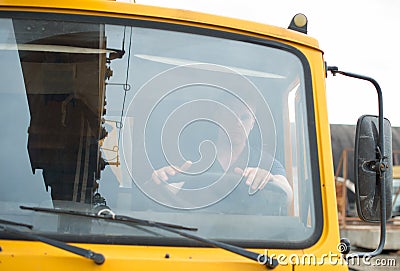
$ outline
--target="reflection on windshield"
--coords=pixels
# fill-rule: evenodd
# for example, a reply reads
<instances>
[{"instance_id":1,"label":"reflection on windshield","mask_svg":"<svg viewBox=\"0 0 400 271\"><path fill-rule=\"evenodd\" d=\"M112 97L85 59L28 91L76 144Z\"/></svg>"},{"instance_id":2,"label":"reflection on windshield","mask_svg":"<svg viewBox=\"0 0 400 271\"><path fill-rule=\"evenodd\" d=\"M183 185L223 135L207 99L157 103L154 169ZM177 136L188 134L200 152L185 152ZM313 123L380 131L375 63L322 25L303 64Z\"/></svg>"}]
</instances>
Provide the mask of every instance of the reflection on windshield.
<instances>
[{"instance_id":1,"label":"reflection on windshield","mask_svg":"<svg viewBox=\"0 0 400 271\"><path fill-rule=\"evenodd\" d=\"M16 216L29 223L39 223L38 229L61 233L99 233L98 224L92 225L90 221L61 215L57 217L46 214L28 213L17 208L22 205L67 209L86 212L105 207L140 218L195 226L202 236L235 241L303 241L314 232L315 221L305 100L304 73L301 61L292 53L275 48L219 38L170 31L109 25L8 19L1 21L0 52L2 73L6 75L6 83L0 88L3 130L0 143L3 151L1 167L3 174L0 193L3 217ZM144 231L131 232L124 228L104 226L100 232L116 235L149 235ZM251 234L246 227L249 222L254 226ZM236 221L247 221L244 226ZM41 220L49 222L42 226Z\"/></svg>"}]
</instances>

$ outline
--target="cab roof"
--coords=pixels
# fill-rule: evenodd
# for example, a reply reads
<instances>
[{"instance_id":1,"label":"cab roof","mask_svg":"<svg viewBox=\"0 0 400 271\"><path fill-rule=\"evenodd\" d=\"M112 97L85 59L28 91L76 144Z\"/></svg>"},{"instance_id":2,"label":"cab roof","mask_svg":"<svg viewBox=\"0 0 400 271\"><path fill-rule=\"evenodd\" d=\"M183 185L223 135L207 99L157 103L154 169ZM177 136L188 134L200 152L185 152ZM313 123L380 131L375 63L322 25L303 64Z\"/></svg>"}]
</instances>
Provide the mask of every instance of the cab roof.
<instances>
[{"instance_id":1,"label":"cab roof","mask_svg":"<svg viewBox=\"0 0 400 271\"><path fill-rule=\"evenodd\" d=\"M299 32L275 26L238 19L208 14L180 9L175 9L159 7L130 3L102 0L73 0L65 1L61 0L57 1L53 0L2 0L0 4L0 11L16 11L37 12L54 13L73 14L121 18L129 18L165 22L192 26L203 27L258 37L267 37L279 40L292 42L319 50L318 41L315 39Z\"/></svg>"}]
</instances>

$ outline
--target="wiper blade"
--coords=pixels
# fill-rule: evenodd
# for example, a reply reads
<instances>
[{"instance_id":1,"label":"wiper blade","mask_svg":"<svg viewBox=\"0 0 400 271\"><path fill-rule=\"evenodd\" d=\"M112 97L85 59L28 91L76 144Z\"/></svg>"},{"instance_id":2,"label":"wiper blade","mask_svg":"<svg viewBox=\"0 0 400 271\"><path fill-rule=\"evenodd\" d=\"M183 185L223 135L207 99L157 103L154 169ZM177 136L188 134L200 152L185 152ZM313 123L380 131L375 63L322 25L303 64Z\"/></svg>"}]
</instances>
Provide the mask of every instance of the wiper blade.
<instances>
[{"instance_id":1,"label":"wiper blade","mask_svg":"<svg viewBox=\"0 0 400 271\"><path fill-rule=\"evenodd\" d=\"M103 216L98 214L88 213L77 211L57 209L44 208L38 207L34 207L20 206L21 209L31 210L41 212L65 214L69 214L71 215L102 219L125 223L130 226L133 226L128 222L132 222L135 224L144 225L159 228L179 235L189 239L195 240L208 245L226 250L263 264L269 269L274 269L278 264L277 259L268 257L268 256L250 251L240 247L217 241L208 239L186 232L179 231L182 229L196 231L198 228L190 228L172 224L143 220L132 218L128 216L118 215L113 214L111 210L104 209L104 211L108 211L111 215Z\"/></svg>"},{"instance_id":2,"label":"wiper blade","mask_svg":"<svg viewBox=\"0 0 400 271\"><path fill-rule=\"evenodd\" d=\"M11 221L0 219L0 223L2 224L6 224L16 226L26 227L27 228L31 229L34 227L31 225L18 222Z\"/></svg>"},{"instance_id":3,"label":"wiper blade","mask_svg":"<svg viewBox=\"0 0 400 271\"><path fill-rule=\"evenodd\" d=\"M41 236L37 234L32 233L19 230L6 226L0 225L0 230L7 232L24 237L28 239L42 242L47 244L78 255L93 260L96 264L100 265L104 263L105 259L103 255L86 249L67 244L63 242ZM5 220L0 220L0 224L6 224L16 226L22 226L31 229L34 227L31 225Z\"/></svg>"},{"instance_id":4,"label":"wiper blade","mask_svg":"<svg viewBox=\"0 0 400 271\"><path fill-rule=\"evenodd\" d=\"M122 215L118 215L114 214L111 210L107 209L103 209L97 214L93 213L73 210L58 209L37 207L20 206L21 209L47 213L60 214L64 214L99 219L114 221L128 224L131 223L139 225L147 226L152 227L165 227L175 229L185 230L192 231L197 231L198 229L196 228L173 224L148 220L140 219Z\"/></svg>"}]
</instances>

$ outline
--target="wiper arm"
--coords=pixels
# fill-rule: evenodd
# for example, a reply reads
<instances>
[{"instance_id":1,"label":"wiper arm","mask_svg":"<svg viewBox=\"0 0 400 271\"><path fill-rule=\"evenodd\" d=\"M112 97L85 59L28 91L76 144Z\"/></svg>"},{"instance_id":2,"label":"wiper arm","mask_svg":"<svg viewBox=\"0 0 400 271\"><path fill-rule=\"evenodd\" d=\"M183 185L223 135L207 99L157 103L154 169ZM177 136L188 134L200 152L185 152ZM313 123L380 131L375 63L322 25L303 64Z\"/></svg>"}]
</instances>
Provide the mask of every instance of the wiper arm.
<instances>
[{"instance_id":1,"label":"wiper arm","mask_svg":"<svg viewBox=\"0 0 400 271\"><path fill-rule=\"evenodd\" d=\"M177 230L160 226L160 227L166 231L172 232L181 236L194 240L198 241L205 244L210 245L214 247L223 249L242 256L255 261L261 264L261 263L265 264L268 269L274 269L278 264L277 259L268 257L269 256L250 251L240 247L221 242L214 240L208 239L192 234L186 232L182 232Z\"/></svg>"},{"instance_id":2,"label":"wiper arm","mask_svg":"<svg viewBox=\"0 0 400 271\"><path fill-rule=\"evenodd\" d=\"M144 225L159 228L179 235L211 246L223 249L242 256L255 261L259 263L264 263L268 269L274 269L278 264L277 259L268 257L268 256L250 251L240 247L209 239L204 238L190 233L179 231L179 229L189 230L196 231L196 228L190 228L172 224L143 220L121 215L117 215L113 214L111 210L104 209L111 215L103 216L98 214L94 214L76 211L68 210L44 208L38 207L34 207L20 206L21 209L31 210L41 212L65 214L108 220L125 223L130 226L133 226L128 222L132 222L135 224Z\"/></svg>"},{"instance_id":3,"label":"wiper arm","mask_svg":"<svg viewBox=\"0 0 400 271\"><path fill-rule=\"evenodd\" d=\"M96 264L100 265L104 263L105 259L103 255L98 253L93 252L93 251L70 245L60 241L41 236L37 234L32 233L19 230L6 226L0 225L0 230L7 232L27 238L31 240L39 241L61 249L86 258L93 260ZM6 224L16 226L22 226L31 229L34 227L31 225L4 220L0 220L0 224Z\"/></svg>"},{"instance_id":4,"label":"wiper arm","mask_svg":"<svg viewBox=\"0 0 400 271\"><path fill-rule=\"evenodd\" d=\"M59 209L36 207L20 206L21 209L47 213L60 214L65 214L69 215L85 217L99 219L114 221L128 224L130 223L147 226L154 227L164 227L183 230L193 231L197 231L197 228L189 227L173 224L148 220L140 219L122 215L115 215L112 211L108 209L104 209L97 214L93 213L71 210ZM108 214L102 214L106 212Z\"/></svg>"}]
</instances>

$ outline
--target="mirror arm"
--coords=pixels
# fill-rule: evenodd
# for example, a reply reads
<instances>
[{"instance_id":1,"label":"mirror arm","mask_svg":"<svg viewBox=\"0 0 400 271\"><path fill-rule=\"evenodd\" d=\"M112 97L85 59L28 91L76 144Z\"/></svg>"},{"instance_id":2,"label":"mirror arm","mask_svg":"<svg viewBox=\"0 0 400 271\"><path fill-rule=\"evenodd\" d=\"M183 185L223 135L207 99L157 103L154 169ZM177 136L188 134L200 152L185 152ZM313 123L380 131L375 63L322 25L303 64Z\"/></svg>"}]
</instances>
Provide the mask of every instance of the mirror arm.
<instances>
[{"instance_id":1,"label":"mirror arm","mask_svg":"<svg viewBox=\"0 0 400 271\"><path fill-rule=\"evenodd\" d=\"M341 71L335 66L328 66L327 70L331 72L333 76L339 74L350 77L368 81L373 84L377 92L378 98L378 104L379 112L378 119L379 133L377 150L377 158L374 169L377 173L379 177L381 193L381 224L380 241L378 246L375 250L371 252L359 253L354 253L346 255L346 259L349 259L359 257L366 257L364 256L373 257L379 255L383 250L385 244L386 234L386 199L385 184L384 180L383 173L387 169L388 165L386 161L388 157L384 156L384 132L383 125L384 127L383 106L382 91L377 81L372 78L365 76L348 72Z\"/></svg>"}]
</instances>

